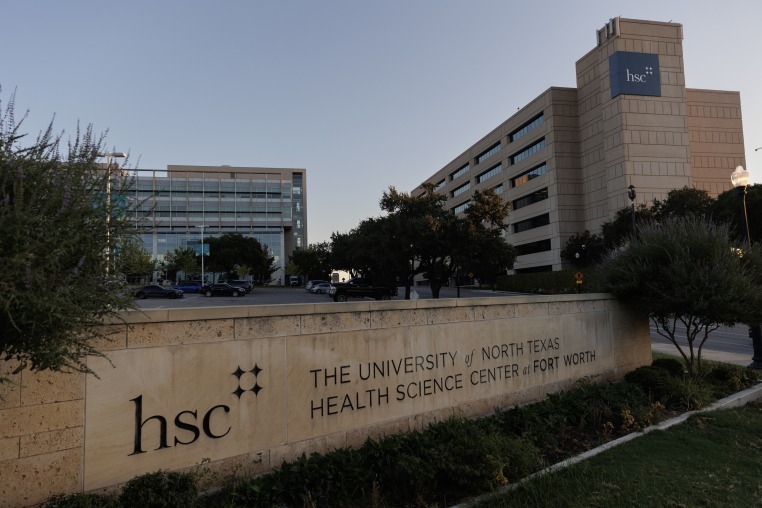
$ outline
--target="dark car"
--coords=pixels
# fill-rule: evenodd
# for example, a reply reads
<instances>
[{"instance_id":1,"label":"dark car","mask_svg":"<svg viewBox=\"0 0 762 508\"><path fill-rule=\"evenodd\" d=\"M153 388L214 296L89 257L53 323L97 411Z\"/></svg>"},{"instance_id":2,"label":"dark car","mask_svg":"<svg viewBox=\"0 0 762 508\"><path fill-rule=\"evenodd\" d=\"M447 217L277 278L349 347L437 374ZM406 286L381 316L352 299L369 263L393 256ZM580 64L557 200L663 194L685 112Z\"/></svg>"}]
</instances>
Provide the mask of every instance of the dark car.
<instances>
[{"instance_id":1,"label":"dark car","mask_svg":"<svg viewBox=\"0 0 762 508\"><path fill-rule=\"evenodd\" d=\"M171 288L167 288L159 285L148 285L137 289L135 292L135 297L144 299L149 297L166 298L183 298L184 294L183 291Z\"/></svg>"},{"instance_id":2,"label":"dark car","mask_svg":"<svg viewBox=\"0 0 762 508\"><path fill-rule=\"evenodd\" d=\"M217 283L203 286L198 292L208 297L221 295L226 296L231 296L236 297L245 295L247 291L243 288L238 286L233 286L227 283Z\"/></svg>"},{"instance_id":3,"label":"dark car","mask_svg":"<svg viewBox=\"0 0 762 508\"><path fill-rule=\"evenodd\" d=\"M253 289L253 285L250 281L242 280L232 280L227 282L229 283L229 284L236 287L241 287L246 290L247 293L251 293Z\"/></svg>"},{"instance_id":4,"label":"dark car","mask_svg":"<svg viewBox=\"0 0 762 508\"><path fill-rule=\"evenodd\" d=\"M203 284L199 281L185 281L173 286L172 285L172 289L180 290L184 293L198 293Z\"/></svg>"}]
</instances>

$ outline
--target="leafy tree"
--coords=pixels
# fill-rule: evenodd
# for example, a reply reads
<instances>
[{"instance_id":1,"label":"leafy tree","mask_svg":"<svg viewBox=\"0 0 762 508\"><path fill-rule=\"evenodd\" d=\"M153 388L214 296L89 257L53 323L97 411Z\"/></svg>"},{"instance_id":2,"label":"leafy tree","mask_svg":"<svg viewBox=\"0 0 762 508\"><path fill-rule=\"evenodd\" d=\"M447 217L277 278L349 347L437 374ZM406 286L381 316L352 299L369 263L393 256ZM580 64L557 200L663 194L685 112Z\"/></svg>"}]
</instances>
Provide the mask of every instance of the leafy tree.
<instances>
[{"instance_id":1,"label":"leafy tree","mask_svg":"<svg viewBox=\"0 0 762 508\"><path fill-rule=\"evenodd\" d=\"M637 234L630 236L626 245L600 266L599 280L603 281L603 289L639 307L648 314L658 333L671 341L677 348L691 373L701 370L701 352L711 332L721 325L730 326L743 322L759 323L762 312L762 295L759 270L750 260L758 259L756 255L740 256L737 242L732 241L728 224L718 224L700 216L675 216L659 223L654 222L638 225ZM678 324L684 325L688 345L687 352L677 342Z\"/></svg>"},{"instance_id":2,"label":"leafy tree","mask_svg":"<svg viewBox=\"0 0 762 508\"><path fill-rule=\"evenodd\" d=\"M410 298L410 289L416 274L423 274L429 281L433 297L438 299L441 288L459 268L471 271L488 284L499 273L513 265L516 253L501 235L509 207L492 191L474 194L472 211L464 217L458 217L442 207L446 198L427 185L423 195L415 197L391 187L382 197L380 204L387 216L367 219L349 233L332 235L332 260L336 268L348 270L353 275L358 272L370 277L379 283L403 282L406 287L406 298Z\"/></svg>"},{"instance_id":3,"label":"leafy tree","mask_svg":"<svg viewBox=\"0 0 762 508\"><path fill-rule=\"evenodd\" d=\"M172 278L177 277L177 272L183 272L186 278L196 274L200 273L200 257L196 255L195 249L191 247L183 248L177 247L172 252L165 254L165 260L168 272L172 274Z\"/></svg>"},{"instance_id":4,"label":"leafy tree","mask_svg":"<svg viewBox=\"0 0 762 508\"><path fill-rule=\"evenodd\" d=\"M602 225L601 231L604 244L608 249L616 248L622 244L633 232L633 213L631 207L626 207L617 211L614 217ZM635 224L641 224L647 222L653 219L653 211L645 204L636 205L635 216Z\"/></svg>"},{"instance_id":5,"label":"leafy tree","mask_svg":"<svg viewBox=\"0 0 762 508\"><path fill-rule=\"evenodd\" d=\"M306 248L296 248L290 256L289 261L296 269L296 273L302 273L309 279L327 279L332 269L331 262L331 251L328 242L323 242L318 244L312 244Z\"/></svg>"},{"instance_id":6,"label":"leafy tree","mask_svg":"<svg viewBox=\"0 0 762 508\"><path fill-rule=\"evenodd\" d=\"M209 255L205 258L209 272L225 273L228 279L235 279L238 274L237 270L239 266L244 265L250 268L252 274L257 280L269 282L272 273L278 269L274 267L274 258L265 247L263 247L257 239L252 237L246 237L240 234L230 233L217 237L209 237L204 240L209 244Z\"/></svg>"},{"instance_id":7,"label":"leafy tree","mask_svg":"<svg viewBox=\"0 0 762 508\"><path fill-rule=\"evenodd\" d=\"M52 122L34 141L24 147L20 128L25 117L16 123L14 94L4 108L0 105L0 259L7 275L0 279L0 359L18 362L18 369L91 372L83 360L86 355L103 356L93 345L93 341L102 338L102 319L109 317L118 318L118 311L133 306L133 298L108 277L107 245L111 245L116 253L135 239L136 226L128 211L134 204L129 201L128 180L115 172L106 172L97 158L104 145L104 138L94 136L91 126L77 131L67 145L62 144L60 134L54 136ZM108 174L112 176L110 200L106 194Z\"/></svg>"},{"instance_id":8,"label":"leafy tree","mask_svg":"<svg viewBox=\"0 0 762 508\"><path fill-rule=\"evenodd\" d=\"M143 247L142 243L136 237L124 242L120 250L115 257L115 270L125 275L129 281L146 276L150 276L154 268L154 262L151 258L151 256Z\"/></svg>"},{"instance_id":9,"label":"leafy tree","mask_svg":"<svg viewBox=\"0 0 762 508\"><path fill-rule=\"evenodd\" d=\"M674 189L669 191L665 200L655 200L651 208L655 220L661 221L671 217L693 215L697 215L703 217L708 217L711 215L714 199L709 195L707 191L688 187L687 186L680 189Z\"/></svg>"},{"instance_id":10,"label":"leafy tree","mask_svg":"<svg viewBox=\"0 0 762 508\"><path fill-rule=\"evenodd\" d=\"M746 232L741 230L743 208L742 202L738 195L737 189L731 189L719 195L713 204L711 212L714 219L718 221L722 221L730 223L732 230L737 237L741 239L745 238ZM747 185L746 192L746 209L749 232L751 237L752 245L762 241L762 184Z\"/></svg>"},{"instance_id":11,"label":"leafy tree","mask_svg":"<svg viewBox=\"0 0 762 508\"><path fill-rule=\"evenodd\" d=\"M599 263L607 253L607 249L601 236L593 234L586 230L582 235L577 234L569 238L564 248L561 252L561 258L575 263L578 268L582 268Z\"/></svg>"}]
</instances>

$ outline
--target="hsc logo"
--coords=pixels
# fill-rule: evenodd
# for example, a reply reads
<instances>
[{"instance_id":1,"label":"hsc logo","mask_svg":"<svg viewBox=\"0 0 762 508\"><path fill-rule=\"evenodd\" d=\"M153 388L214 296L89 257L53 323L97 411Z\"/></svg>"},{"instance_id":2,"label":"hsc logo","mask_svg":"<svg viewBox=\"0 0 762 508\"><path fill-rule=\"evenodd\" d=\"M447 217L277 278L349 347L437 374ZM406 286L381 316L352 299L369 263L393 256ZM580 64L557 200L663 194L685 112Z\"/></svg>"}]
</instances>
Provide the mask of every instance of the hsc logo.
<instances>
[{"instance_id":1,"label":"hsc logo","mask_svg":"<svg viewBox=\"0 0 762 508\"><path fill-rule=\"evenodd\" d=\"M612 98L622 94L649 96L661 96L661 91L659 67L659 59L657 54L626 52L621 51L609 56L610 80Z\"/></svg>"}]
</instances>

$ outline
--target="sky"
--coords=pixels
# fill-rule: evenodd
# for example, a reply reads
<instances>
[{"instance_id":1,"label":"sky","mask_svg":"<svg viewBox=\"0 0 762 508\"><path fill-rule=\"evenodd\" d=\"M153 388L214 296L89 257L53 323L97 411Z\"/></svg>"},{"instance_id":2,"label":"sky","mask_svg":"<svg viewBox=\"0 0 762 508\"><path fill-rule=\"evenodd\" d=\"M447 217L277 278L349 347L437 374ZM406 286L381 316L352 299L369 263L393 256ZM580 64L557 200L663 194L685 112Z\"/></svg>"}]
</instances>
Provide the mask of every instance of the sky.
<instances>
[{"instance_id":1,"label":"sky","mask_svg":"<svg viewBox=\"0 0 762 508\"><path fill-rule=\"evenodd\" d=\"M165 169L167 165L221 165L307 169L308 243L329 241L332 232L348 232L364 219L381 215L379 200L390 186L409 192L551 86L576 87L575 62L595 47L595 32L613 17L679 22L684 26L683 50L687 87L740 91L747 163L752 183L762 183L762 135L762 37L759 32L762 4L759 0L628 0L555 0L520 2L513 0L214 0L93 0L0 0L0 100L5 106L15 90L16 118L28 111L22 130L34 138L54 118L54 130L74 134L78 122L106 135L106 148L130 153L129 164L139 169Z\"/></svg>"}]
</instances>

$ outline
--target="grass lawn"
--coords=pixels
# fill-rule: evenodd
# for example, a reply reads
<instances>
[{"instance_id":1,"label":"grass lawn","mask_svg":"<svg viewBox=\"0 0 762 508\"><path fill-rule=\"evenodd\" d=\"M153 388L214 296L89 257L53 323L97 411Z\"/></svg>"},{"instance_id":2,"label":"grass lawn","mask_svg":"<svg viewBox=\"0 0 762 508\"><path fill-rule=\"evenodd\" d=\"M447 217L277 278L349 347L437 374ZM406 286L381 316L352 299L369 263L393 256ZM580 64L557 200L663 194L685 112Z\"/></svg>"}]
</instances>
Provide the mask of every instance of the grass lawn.
<instances>
[{"instance_id":1,"label":"grass lawn","mask_svg":"<svg viewBox=\"0 0 762 508\"><path fill-rule=\"evenodd\" d=\"M663 431L652 432L562 471L546 475L528 482L514 490L487 498L473 505L479 507L553 506L560 507L692 507L696 506L719 507L741 507L762 506L762 403L753 403L737 409L715 411L694 416L684 423Z\"/></svg>"}]
</instances>

